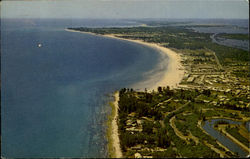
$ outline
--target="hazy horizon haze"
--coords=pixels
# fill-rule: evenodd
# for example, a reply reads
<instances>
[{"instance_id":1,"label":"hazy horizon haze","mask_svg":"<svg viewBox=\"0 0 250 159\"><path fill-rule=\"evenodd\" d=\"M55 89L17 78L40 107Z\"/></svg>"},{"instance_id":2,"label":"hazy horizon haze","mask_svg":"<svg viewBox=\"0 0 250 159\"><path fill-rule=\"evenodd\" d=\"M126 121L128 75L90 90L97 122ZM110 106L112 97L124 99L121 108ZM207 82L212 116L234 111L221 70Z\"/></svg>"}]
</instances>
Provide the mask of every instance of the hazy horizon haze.
<instances>
[{"instance_id":1,"label":"hazy horizon haze","mask_svg":"<svg viewBox=\"0 0 250 159\"><path fill-rule=\"evenodd\" d=\"M221 0L179 0L175 1L171 0L123 0L78 0L64 1L54 0L50 1L46 0L26 1L9 1L1 1L1 18L48 18L83 19L81 18L90 19L249 19L249 3L245 0L227 0L229 1Z\"/></svg>"}]
</instances>

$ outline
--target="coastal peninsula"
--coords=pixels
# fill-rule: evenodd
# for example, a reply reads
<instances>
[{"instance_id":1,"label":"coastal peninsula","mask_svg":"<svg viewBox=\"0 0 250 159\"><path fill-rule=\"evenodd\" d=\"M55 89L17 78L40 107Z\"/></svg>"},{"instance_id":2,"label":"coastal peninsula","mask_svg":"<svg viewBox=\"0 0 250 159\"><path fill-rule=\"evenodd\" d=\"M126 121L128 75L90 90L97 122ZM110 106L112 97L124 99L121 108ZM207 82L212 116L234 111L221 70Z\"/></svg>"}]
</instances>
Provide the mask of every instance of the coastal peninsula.
<instances>
[{"instance_id":1,"label":"coastal peninsula","mask_svg":"<svg viewBox=\"0 0 250 159\"><path fill-rule=\"evenodd\" d=\"M144 86L149 89L137 91L125 87L115 94L114 108L118 115L118 119L116 112L112 122L112 143L115 153L114 157L133 157L138 158L167 157L244 157L249 154L249 142L247 126L250 120L248 111L250 103L248 74L246 72L249 66L249 55L247 51L235 48L218 45L212 42L210 38L211 34L198 33L182 27L135 27L131 28L70 28L70 30L104 36L134 42L152 47L159 50L159 53L166 53L170 59L168 67L161 79L149 86ZM227 146L221 138L222 134L230 144ZM208 121L215 123L209 127ZM116 128L118 123L118 134ZM235 125L235 121L239 122Z\"/></svg>"}]
</instances>

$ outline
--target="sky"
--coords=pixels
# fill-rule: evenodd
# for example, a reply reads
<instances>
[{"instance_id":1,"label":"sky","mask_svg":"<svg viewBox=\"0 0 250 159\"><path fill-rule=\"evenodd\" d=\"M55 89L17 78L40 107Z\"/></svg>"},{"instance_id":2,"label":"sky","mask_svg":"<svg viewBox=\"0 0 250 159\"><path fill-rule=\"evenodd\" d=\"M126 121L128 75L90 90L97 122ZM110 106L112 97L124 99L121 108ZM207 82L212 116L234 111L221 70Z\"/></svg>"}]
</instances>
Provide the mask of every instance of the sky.
<instances>
[{"instance_id":1,"label":"sky","mask_svg":"<svg viewBox=\"0 0 250 159\"><path fill-rule=\"evenodd\" d=\"M215 18L236 19L249 19L249 4L248 0L21 0L17 1L11 0L6 0L1 2L1 18L69 18L108 19L106 18L115 19L146 18L160 18L177 19L194 18L205 19L210 18L217 19Z\"/></svg>"}]
</instances>

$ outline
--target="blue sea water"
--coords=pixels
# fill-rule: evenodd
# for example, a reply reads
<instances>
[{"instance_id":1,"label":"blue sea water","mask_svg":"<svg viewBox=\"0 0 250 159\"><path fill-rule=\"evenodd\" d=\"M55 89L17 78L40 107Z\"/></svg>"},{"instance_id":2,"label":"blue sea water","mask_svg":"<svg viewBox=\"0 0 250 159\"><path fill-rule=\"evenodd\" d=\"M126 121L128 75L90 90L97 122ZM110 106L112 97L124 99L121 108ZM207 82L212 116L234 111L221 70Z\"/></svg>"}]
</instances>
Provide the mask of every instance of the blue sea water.
<instances>
[{"instance_id":1,"label":"blue sea water","mask_svg":"<svg viewBox=\"0 0 250 159\"><path fill-rule=\"evenodd\" d=\"M105 139L106 127L105 123L110 109L108 103L112 98L111 94L116 90L124 87L128 87L148 78L145 73L151 71L159 62L162 56L155 50L145 46L125 41L86 34L69 32L65 31L64 28L82 26L100 27L113 26L129 26L137 25L134 23L119 21L63 20L42 20L36 19L22 20L18 19L8 20L2 20L1 25L1 121L2 130L1 147L3 157L20 157L24 158L49 157L107 157L107 140ZM37 47L40 42L43 47Z\"/></svg>"},{"instance_id":2,"label":"blue sea water","mask_svg":"<svg viewBox=\"0 0 250 159\"><path fill-rule=\"evenodd\" d=\"M68 27L127 27L141 25L135 21L121 20L92 20L70 19L1 19L1 148L3 157L13 158L70 157L107 157L107 141L105 138L107 116L111 109L107 102L112 100L112 93L120 88L133 86L139 88L141 81L149 79L151 75L164 70L156 69L157 65L164 57L155 50L151 48L137 44L125 41L86 34L69 32L63 30ZM40 42L42 47L37 47Z\"/></svg>"}]
</instances>

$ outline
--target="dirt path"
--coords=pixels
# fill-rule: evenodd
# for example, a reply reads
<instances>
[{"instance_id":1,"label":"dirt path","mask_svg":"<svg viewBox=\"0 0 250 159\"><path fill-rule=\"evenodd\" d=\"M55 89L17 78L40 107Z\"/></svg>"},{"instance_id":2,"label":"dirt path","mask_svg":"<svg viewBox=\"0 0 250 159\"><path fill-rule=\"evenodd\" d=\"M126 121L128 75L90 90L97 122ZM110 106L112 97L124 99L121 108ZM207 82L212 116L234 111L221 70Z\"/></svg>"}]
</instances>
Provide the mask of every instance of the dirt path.
<instances>
[{"instance_id":1,"label":"dirt path","mask_svg":"<svg viewBox=\"0 0 250 159\"><path fill-rule=\"evenodd\" d=\"M190 143L187 138L189 137L183 135L176 127L174 123L175 117L175 116L171 118L170 121L170 125L173 129L175 133L179 138L183 140L188 144L190 144Z\"/></svg>"},{"instance_id":2,"label":"dirt path","mask_svg":"<svg viewBox=\"0 0 250 159\"><path fill-rule=\"evenodd\" d=\"M222 151L216 148L212 145L208 143L206 142L208 141L204 141L204 144L214 151L219 154L221 158L229 157L227 156L229 155L227 155Z\"/></svg>"},{"instance_id":3,"label":"dirt path","mask_svg":"<svg viewBox=\"0 0 250 159\"><path fill-rule=\"evenodd\" d=\"M184 141L188 144L190 144L190 140L189 142L190 139L195 140L193 141L197 144L196 145L199 143L199 139L197 137L193 136L191 132L188 130L188 134L189 133L187 136L183 135L183 133L176 128L178 127L176 127L174 122L175 120L175 116L171 118L170 121L170 125L174 130L177 136L183 140L186 140Z\"/></svg>"}]
</instances>

